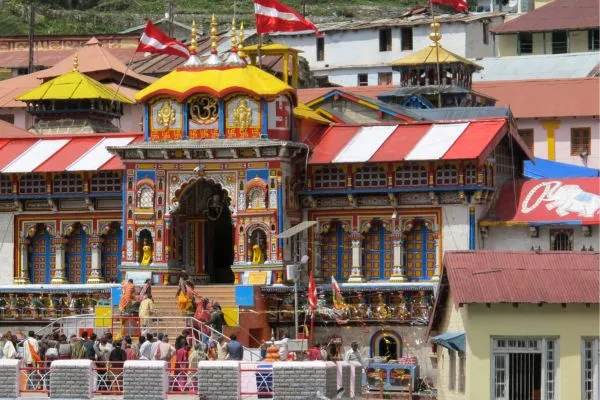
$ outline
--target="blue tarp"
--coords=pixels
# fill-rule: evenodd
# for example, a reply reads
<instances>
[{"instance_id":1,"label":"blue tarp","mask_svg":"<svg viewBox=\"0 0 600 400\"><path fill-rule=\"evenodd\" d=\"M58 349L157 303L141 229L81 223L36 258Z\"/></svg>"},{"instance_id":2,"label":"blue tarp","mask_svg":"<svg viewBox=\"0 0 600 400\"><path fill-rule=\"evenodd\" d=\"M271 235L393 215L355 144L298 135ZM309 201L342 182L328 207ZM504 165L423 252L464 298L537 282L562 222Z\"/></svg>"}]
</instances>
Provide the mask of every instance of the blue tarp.
<instances>
[{"instance_id":1,"label":"blue tarp","mask_svg":"<svg viewBox=\"0 0 600 400\"><path fill-rule=\"evenodd\" d=\"M464 332L447 332L431 338L431 342L442 346L447 348L451 350L465 352L466 346L465 340L465 336Z\"/></svg>"},{"instance_id":2,"label":"blue tarp","mask_svg":"<svg viewBox=\"0 0 600 400\"><path fill-rule=\"evenodd\" d=\"M571 164L557 162L539 158L535 158L535 164L530 161L525 161L524 172L525 177L534 179L539 178L547 178L551 179L564 178L595 177L600 176L600 170L597 169L584 167Z\"/></svg>"}]
</instances>

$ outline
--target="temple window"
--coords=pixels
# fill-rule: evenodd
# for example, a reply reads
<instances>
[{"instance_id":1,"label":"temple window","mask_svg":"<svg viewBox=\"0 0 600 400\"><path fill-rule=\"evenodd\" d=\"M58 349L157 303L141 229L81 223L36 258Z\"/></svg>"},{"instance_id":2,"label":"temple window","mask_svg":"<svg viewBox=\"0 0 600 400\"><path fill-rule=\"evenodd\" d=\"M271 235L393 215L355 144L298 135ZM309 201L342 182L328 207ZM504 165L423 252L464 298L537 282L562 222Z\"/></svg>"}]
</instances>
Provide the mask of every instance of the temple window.
<instances>
[{"instance_id":1,"label":"temple window","mask_svg":"<svg viewBox=\"0 0 600 400\"><path fill-rule=\"evenodd\" d=\"M477 183L477 169L475 165L467 165L464 170L465 181L465 185L469 186L472 185L476 185Z\"/></svg>"},{"instance_id":2,"label":"temple window","mask_svg":"<svg viewBox=\"0 0 600 400\"><path fill-rule=\"evenodd\" d=\"M27 174L21 177L19 184L19 194L46 194L46 180L44 175L33 173L35 174Z\"/></svg>"},{"instance_id":3,"label":"temple window","mask_svg":"<svg viewBox=\"0 0 600 400\"><path fill-rule=\"evenodd\" d=\"M448 165L437 167L436 172L436 185L454 185L458 184L458 172L456 166Z\"/></svg>"},{"instance_id":4,"label":"temple window","mask_svg":"<svg viewBox=\"0 0 600 400\"><path fill-rule=\"evenodd\" d=\"M379 32L379 50L380 52L384 52L391 51L392 49L392 30L391 28L387 28L385 29L381 29Z\"/></svg>"},{"instance_id":5,"label":"temple window","mask_svg":"<svg viewBox=\"0 0 600 400\"><path fill-rule=\"evenodd\" d=\"M532 32L519 32L518 35L518 53L519 55L524 54L532 54L533 48L533 36Z\"/></svg>"},{"instance_id":6,"label":"temple window","mask_svg":"<svg viewBox=\"0 0 600 400\"><path fill-rule=\"evenodd\" d=\"M372 165L367 165L362 167L355 173L354 180L356 187L377 187L386 186L386 173L384 168L379 167Z\"/></svg>"},{"instance_id":7,"label":"temple window","mask_svg":"<svg viewBox=\"0 0 600 400\"><path fill-rule=\"evenodd\" d=\"M54 193L79 193L83 192L83 181L82 177L78 174L65 172L57 175L54 178L53 185L53 189Z\"/></svg>"},{"instance_id":8,"label":"temple window","mask_svg":"<svg viewBox=\"0 0 600 400\"><path fill-rule=\"evenodd\" d=\"M435 271L435 244L432 230L428 228L426 223L421 220L417 220L413 225L412 229L406 234L405 245L405 251L404 255L405 259L406 272L409 279L414 280L426 280L433 276Z\"/></svg>"},{"instance_id":9,"label":"temple window","mask_svg":"<svg viewBox=\"0 0 600 400\"><path fill-rule=\"evenodd\" d=\"M496 173L500 175L513 176L514 172L514 167L516 163L513 161L514 159L511 149L506 140L503 140L496 148L494 151L494 158L496 162Z\"/></svg>"},{"instance_id":10,"label":"temple window","mask_svg":"<svg viewBox=\"0 0 600 400\"><path fill-rule=\"evenodd\" d=\"M324 167L315 173L315 188L322 188L326 189L335 188L345 188L345 174L343 170L339 168L335 167Z\"/></svg>"},{"instance_id":11,"label":"temple window","mask_svg":"<svg viewBox=\"0 0 600 400\"><path fill-rule=\"evenodd\" d=\"M361 73L357 75L357 85L360 86L368 86L369 84L368 78L368 74L364 73Z\"/></svg>"},{"instance_id":12,"label":"temple window","mask_svg":"<svg viewBox=\"0 0 600 400\"><path fill-rule=\"evenodd\" d=\"M317 61L324 61L325 52L325 48L324 37L317 37L316 40L316 55Z\"/></svg>"},{"instance_id":13,"label":"temple window","mask_svg":"<svg viewBox=\"0 0 600 400\"><path fill-rule=\"evenodd\" d=\"M121 178L119 172L107 171L101 171L94 175L91 180L91 193L121 192L122 190Z\"/></svg>"},{"instance_id":14,"label":"temple window","mask_svg":"<svg viewBox=\"0 0 600 400\"><path fill-rule=\"evenodd\" d=\"M427 171L424 167L417 164L404 164L396 170L396 186L427 186Z\"/></svg>"},{"instance_id":15,"label":"temple window","mask_svg":"<svg viewBox=\"0 0 600 400\"><path fill-rule=\"evenodd\" d=\"M321 258L323 277L326 278L335 277L336 279L345 280L349 278L351 272L352 258L352 246L349 234L345 232L342 224L339 222L333 224L329 232L322 236Z\"/></svg>"},{"instance_id":16,"label":"temple window","mask_svg":"<svg viewBox=\"0 0 600 400\"><path fill-rule=\"evenodd\" d=\"M138 208L153 208L154 204L154 192L152 188L144 184L138 191Z\"/></svg>"},{"instance_id":17,"label":"temple window","mask_svg":"<svg viewBox=\"0 0 600 400\"><path fill-rule=\"evenodd\" d=\"M9 177L5 175L0 175L0 195L8 195L12 194L12 183L10 177Z\"/></svg>"},{"instance_id":18,"label":"temple window","mask_svg":"<svg viewBox=\"0 0 600 400\"><path fill-rule=\"evenodd\" d=\"M393 250L392 246L391 233L387 231L381 221L373 221L371 229L365 234L364 247L364 254L366 271L368 279L384 279L390 277L393 263Z\"/></svg>"},{"instance_id":19,"label":"temple window","mask_svg":"<svg viewBox=\"0 0 600 400\"><path fill-rule=\"evenodd\" d=\"M573 251L573 229L561 229L559 230L550 230L550 250L555 251Z\"/></svg>"},{"instance_id":20,"label":"temple window","mask_svg":"<svg viewBox=\"0 0 600 400\"><path fill-rule=\"evenodd\" d=\"M551 33L552 37L552 54L563 54L568 52L568 32L565 30L558 30Z\"/></svg>"}]
</instances>

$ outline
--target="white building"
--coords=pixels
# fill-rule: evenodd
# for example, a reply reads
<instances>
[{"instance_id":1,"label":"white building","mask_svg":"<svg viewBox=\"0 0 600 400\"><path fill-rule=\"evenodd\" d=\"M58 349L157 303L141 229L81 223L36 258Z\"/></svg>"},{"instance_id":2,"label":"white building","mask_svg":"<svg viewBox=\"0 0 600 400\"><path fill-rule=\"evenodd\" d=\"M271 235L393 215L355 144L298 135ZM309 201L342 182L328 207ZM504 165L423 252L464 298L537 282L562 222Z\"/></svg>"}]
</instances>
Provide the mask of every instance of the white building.
<instances>
[{"instance_id":1,"label":"white building","mask_svg":"<svg viewBox=\"0 0 600 400\"><path fill-rule=\"evenodd\" d=\"M407 18L387 19L372 21L354 21L322 24L317 27L324 35L316 37L313 32L287 33L272 35L272 41L302 50L315 76L341 86L365 86L399 84L399 72L393 71L389 64L395 60L427 46L431 43L429 36L431 19L429 15L415 15ZM472 13L468 14L442 15L440 18L442 37L441 43L444 48L458 55L468 58L478 58L494 56L493 44L489 29L493 26L502 24L504 20L504 13Z\"/></svg>"}]
</instances>

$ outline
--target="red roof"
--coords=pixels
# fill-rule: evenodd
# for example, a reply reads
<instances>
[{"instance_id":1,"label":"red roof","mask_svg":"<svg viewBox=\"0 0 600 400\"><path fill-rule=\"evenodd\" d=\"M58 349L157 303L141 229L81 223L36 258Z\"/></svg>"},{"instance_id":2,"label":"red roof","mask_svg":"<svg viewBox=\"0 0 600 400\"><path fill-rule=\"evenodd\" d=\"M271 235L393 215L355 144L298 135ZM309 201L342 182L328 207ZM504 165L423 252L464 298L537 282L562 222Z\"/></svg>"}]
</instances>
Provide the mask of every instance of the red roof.
<instances>
[{"instance_id":1,"label":"red roof","mask_svg":"<svg viewBox=\"0 0 600 400\"><path fill-rule=\"evenodd\" d=\"M477 82L473 84L473 89L484 94L497 99L497 105L509 106L515 118L543 118L597 116L600 114L600 78L578 78L572 79L534 80L516 81L497 81Z\"/></svg>"},{"instance_id":2,"label":"red roof","mask_svg":"<svg viewBox=\"0 0 600 400\"><path fill-rule=\"evenodd\" d=\"M500 190L494 212L493 219L499 222L511 224L542 224L546 223L575 224L600 224L600 180L596 178L566 178L564 179L539 179L511 181L504 184Z\"/></svg>"},{"instance_id":3,"label":"red roof","mask_svg":"<svg viewBox=\"0 0 600 400\"><path fill-rule=\"evenodd\" d=\"M599 294L600 252L541 252L483 251L449 251L444 256L443 267L456 305L475 303L599 303Z\"/></svg>"},{"instance_id":4,"label":"red roof","mask_svg":"<svg viewBox=\"0 0 600 400\"><path fill-rule=\"evenodd\" d=\"M15 138L30 138L35 135L10 123L2 120L0 120L0 139Z\"/></svg>"},{"instance_id":5,"label":"red roof","mask_svg":"<svg viewBox=\"0 0 600 400\"><path fill-rule=\"evenodd\" d=\"M600 9L598 0L554 0L543 6L502 24L490 28L490 31L499 34L505 34L521 32L565 30L573 30L593 28L597 29L600 24Z\"/></svg>"},{"instance_id":6,"label":"red roof","mask_svg":"<svg viewBox=\"0 0 600 400\"><path fill-rule=\"evenodd\" d=\"M377 96L385 92L397 89L398 85L388 85L384 86L367 86L345 87L332 87L316 88L298 89L297 91L298 101L304 103L308 103L334 90L340 90L355 95L359 95L374 99L377 99Z\"/></svg>"},{"instance_id":7,"label":"red roof","mask_svg":"<svg viewBox=\"0 0 600 400\"><path fill-rule=\"evenodd\" d=\"M439 123L423 122L398 125L390 124L356 125L336 125L329 127L313 150L309 163L316 164L367 162L420 161L431 160L481 160L487 157L507 132L505 118L487 120L455 121Z\"/></svg>"},{"instance_id":8,"label":"red roof","mask_svg":"<svg viewBox=\"0 0 600 400\"><path fill-rule=\"evenodd\" d=\"M36 51L34 55L34 62L36 66L42 66L46 68L54 66L66 58L71 58L78 49L69 49L65 50L44 50ZM0 51L0 67L7 68L27 68L29 51ZM133 58L134 62L144 58L144 53L136 53L134 48L106 48L109 52L123 63L127 63Z\"/></svg>"}]
</instances>

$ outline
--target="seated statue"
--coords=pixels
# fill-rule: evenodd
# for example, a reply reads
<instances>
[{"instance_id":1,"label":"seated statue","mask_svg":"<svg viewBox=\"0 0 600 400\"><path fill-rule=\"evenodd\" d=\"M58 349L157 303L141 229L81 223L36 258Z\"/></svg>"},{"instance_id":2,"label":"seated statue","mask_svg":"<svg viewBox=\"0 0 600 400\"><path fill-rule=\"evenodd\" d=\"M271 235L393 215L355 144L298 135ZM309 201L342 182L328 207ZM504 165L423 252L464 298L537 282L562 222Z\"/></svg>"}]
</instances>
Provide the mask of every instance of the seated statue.
<instances>
[{"instance_id":1,"label":"seated statue","mask_svg":"<svg viewBox=\"0 0 600 400\"><path fill-rule=\"evenodd\" d=\"M263 251L258 243L257 243L252 246L252 264L264 264L265 260L264 252Z\"/></svg>"},{"instance_id":2,"label":"seated statue","mask_svg":"<svg viewBox=\"0 0 600 400\"><path fill-rule=\"evenodd\" d=\"M152 248L147 239L144 242L143 249L142 247L143 254L142 261L141 259L140 265L146 266L151 264L152 259Z\"/></svg>"}]
</instances>

